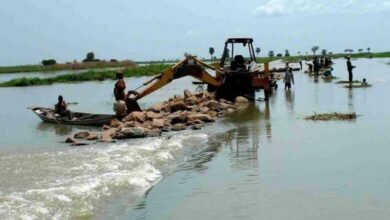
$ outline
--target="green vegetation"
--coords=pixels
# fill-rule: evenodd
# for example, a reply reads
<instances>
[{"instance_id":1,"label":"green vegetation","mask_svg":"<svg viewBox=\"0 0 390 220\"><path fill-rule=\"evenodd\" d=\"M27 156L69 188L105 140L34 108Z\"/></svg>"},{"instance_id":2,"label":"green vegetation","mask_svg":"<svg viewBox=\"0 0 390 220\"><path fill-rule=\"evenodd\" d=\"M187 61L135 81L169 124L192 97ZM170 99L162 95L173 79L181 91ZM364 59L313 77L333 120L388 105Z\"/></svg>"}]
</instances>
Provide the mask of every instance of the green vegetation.
<instances>
[{"instance_id":1,"label":"green vegetation","mask_svg":"<svg viewBox=\"0 0 390 220\"><path fill-rule=\"evenodd\" d=\"M321 121L340 120L353 120L357 118L357 116L355 112L349 113L339 113L335 112L333 113L316 114L306 117L305 116L305 120Z\"/></svg>"},{"instance_id":2,"label":"green vegetation","mask_svg":"<svg viewBox=\"0 0 390 220\"><path fill-rule=\"evenodd\" d=\"M368 84L354 84L350 85L345 85L344 88L351 88L349 89L356 88L365 88L372 87L372 85Z\"/></svg>"},{"instance_id":3,"label":"green vegetation","mask_svg":"<svg viewBox=\"0 0 390 220\"><path fill-rule=\"evenodd\" d=\"M56 60L52 59L47 59L49 60L42 60L41 64L44 66L51 66L56 64Z\"/></svg>"},{"instance_id":4,"label":"green vegetation","mask_svg":"<svg viewBox=\"0 0 390 220\"><path fill-rule=\"evenodd\" d=\"M334 54L331 56L334 58L343 58L349 56L351 58L385 58L390 57L390 51L388 52L372 53L366 52L368 53L356 53L348 54L350 53Z\"/></svg>"},{"instance_id":5,"label":"green vegetation","mask_svg":"<svg viewBox=\"0 0 390 220\"><path fill-rule=\"evenodd\" d=\"M8 66L0 67L0 73L7 73L30 72L47 72L65 70L91 69L97 68L101 68L124 67L132 67L136 65L133 61L127 60L125 61L121 61L113 62L107 61L85 62L81 63L77 62L61 64L43 65L34 65L12 66Z\"/></svg>"},{"instance_id":6,"label":"green vegetation","mask_svg":"<svg viewBox=\"0 0 390 220\"><path fill-rule=\"evenodd\" d=\"M385 58L390 57L390 50L389 52L371 53L351 53L353 54L347 53L332 54L328 53L327 56L334 58L343 58L348 56L354 59L357 58ZM281 59L286 62L297 62L300 60L307 58L311 58L313 56L311 55L300 55L300 56L280 57L273 57L275 56L267 57L261 57L257 58L257 62L260 63L270 62ZM273 50L272 53L271 55L273 55ZM324 52L326 51L322 51L322 53Z\"/></svg>"},{"instance_id":7,"label":"green vegetation","mask_svg":"<svg viewBox=\"0 0 390 220\"><path fill-rule=\"evenodd\" d=\"M56 83L78 82L91 81L102 81L108 79L115 80L115 71L107 71L97 72L92 70L83 73L75 74L69 74L48 78L41 78L37 77L31 78L26 78L26 77L14 79L1 83L0 82L0 87L23 87L27 86L50 85ZM124 70L124 77L150 76L155 75L159 73L171 65L149 65L147 66L128 68Z\"/></svg>"},{"instance_id":8,"label":"green vegetation","mask_svg":"<svg viewBox=\"0 0 390 220\"><path fill-rule=\"evenodd\" d=\"M347 84L350 82L346 80L342 80L342 81L335 82L338 84ZM353 83L360 83L362 82L358 80L354 80L354 81L351 82Z\"/></svg>"},{"instance_id":9,"label":"green vegetation","mask_svg":"<svg viewBox=\"0 0 390 220\"><path fill-rule=\"evenodd\" d=\"M90 62L97 61L95 58L95 54L92 52L88 52L85 59L84 58L83 62Z\"/></svg>"}]
</instances>

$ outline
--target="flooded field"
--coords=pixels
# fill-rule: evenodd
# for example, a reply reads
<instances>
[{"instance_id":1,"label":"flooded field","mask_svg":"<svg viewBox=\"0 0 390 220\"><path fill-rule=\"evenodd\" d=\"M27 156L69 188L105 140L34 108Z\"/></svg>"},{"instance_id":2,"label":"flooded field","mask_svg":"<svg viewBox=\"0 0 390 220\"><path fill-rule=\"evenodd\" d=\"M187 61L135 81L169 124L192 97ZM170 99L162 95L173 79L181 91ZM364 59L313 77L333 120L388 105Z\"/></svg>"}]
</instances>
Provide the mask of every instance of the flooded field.
<instances>
[{"instance_id":1,"label":"flooded field","mask_svg":"<svg viewBox=\"0 0 390 220\"><path fill-rule=\"evenodd\" d=\"M25 77L28 78L32 78L36 77L43 78L53 77L68 74L73 74L82 73L91 70L93 70L97 72L102 71L113 70L120 69L120 67L114 67L112 68L106 68L90 69L70 70L55 71L49 72L30 72L10 73L0 73L0 83L3 82L7 81L12 79Z\"/></svg>"},{"instance_id":2,"label":"flooded field","mask_svg":"<svg viewBox=\"0 0 390 220\"><path fill-rule=\"evenodd\" d=\"M112 81L19 88L0 88L0 124L0 219L19 217L27 219L70 219L74 218L91 219L295 219L387 219L390 214L389 184L390 184L389 138L390 102L386 96L389 92L390 70L389 59L360 59L351 61L357 66L354 79L366 78L373 87L369 88L348 89L332 81L328 81L299 72L295 72L295 83L291 91L284 92L282 82L269 103L257 102L249 107L206 127L202 130L167 133L163 137L133 140L111 144L100 144L77 148L61 143L66 137L78 130L90 128L59 126L41 123L27 108L32 105L49 106L54 104L59 93L68 101L79 102L72 110L101 113L112 113ZM194 90L191 78L183 78L142 100L142 106L149 106L187 88ZM307 115L328 112L357 112L358 118L352 121L313 122L303 120ZM341 80L347 79L345 60L336 60L333 73ZM128 89L137 87L148 78L126 79Z\"/></svg>"}]
</instances>

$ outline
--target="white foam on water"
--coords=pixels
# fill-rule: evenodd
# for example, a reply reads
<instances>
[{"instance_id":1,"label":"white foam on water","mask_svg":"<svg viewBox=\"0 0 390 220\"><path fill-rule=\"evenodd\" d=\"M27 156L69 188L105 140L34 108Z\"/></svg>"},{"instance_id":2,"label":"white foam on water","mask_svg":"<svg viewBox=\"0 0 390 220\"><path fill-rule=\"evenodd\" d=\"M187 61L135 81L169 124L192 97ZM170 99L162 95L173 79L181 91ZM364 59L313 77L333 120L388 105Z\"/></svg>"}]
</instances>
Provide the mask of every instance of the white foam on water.
<instances>
[{"instance_id":1,"label":"white foam on water","mask_svg":"<svg viewBox=\"0 0 390 220\"><path fill-rule=\"evenodd\" d=\"M181 163L184 159L183 154L184 147L198 146L207 141L207 135L188 132L183 132L170 138L154 138L131 141L105 146L94 146L82 148L73 148L66 151L29 154L0 154L0 219L69 219L77 217L92 217L100 201L123 192L139 196L163 178L164 166Z\"/></svg>"}]
</instances>

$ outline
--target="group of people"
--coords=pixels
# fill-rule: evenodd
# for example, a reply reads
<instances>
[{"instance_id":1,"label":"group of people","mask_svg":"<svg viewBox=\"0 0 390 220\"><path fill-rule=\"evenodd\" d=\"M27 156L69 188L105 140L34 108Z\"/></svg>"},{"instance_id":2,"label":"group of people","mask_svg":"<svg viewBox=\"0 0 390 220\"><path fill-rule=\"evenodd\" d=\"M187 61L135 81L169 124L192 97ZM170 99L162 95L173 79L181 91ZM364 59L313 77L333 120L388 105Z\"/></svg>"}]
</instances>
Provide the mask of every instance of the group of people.
<instances>
[{"instance_id":1,"label":"group of people","mask_svg":"<svg viewBox=\"0 0 390 220\"><path fill-rule=\"evenodd\" d=\"M318 75L320 70L330 68L332 63L333 63L330 57L322 57L319 59L316 55L311 63L306 63L307 66L308 64L308 71L309 73L313 73L316 75Z\"/></svg>"},{"instance_id":2,"label":"group of people","mask_svg":"<svg viewBox=\"0 0 390 220\"><path fill-rule=\"evenodd\" d=\"M140 94L139 93L135 91L131 91L125 92L126 88L126 84L123 78L123 72L119 70L116 74L116 77L117 81L115 84L114 91L113 91L115 99L115 102L113 106L113 109L115 113L117 118L120 120L124 118L125 116L133 111L141 111L140 107L136 101L136 96Z\"/></svg>"},{"instance_id":3,"label":"group of people","mask_svg":"<svg viewBox=\"0 0 390 220\"><path fill-rule=\"evenodd\" d=\"M328 69L330 68L332 63L333 63L330 57L322 57L319 59L315 56L313 60L312 64L308 63L306 63L309 67L309 73L319 74L320 69ZM287 90L291 89L291 85L295 83L294 80L294 76L292 72L292 68L290 68L288 63L286 63L286 71L285 76L283 81L285 85L285 90ZM352 70L357 67L352 65L352 64L349 57L347 57L347 67L349 78L349 82L352 83L353 81L353 74ZM270 82L272 87L277 88L277 85L275 80L274 79L273 73L271 73L270 78ZM326 77L331 76L331 72L332 71L328 70L323 72ZM364 77L362 85L368 85L365 78ZM300 60L300 64L301 66L301 62Z\"/></svg>"},{"instance_id":4,"label":"group of people","mask_svg":"<svg viewBox=\"0 0 390 220\"><path fill-rule=\"evenodd\" d=\"M117 82L115 83L114 92L115 102L113 106L113 109L115 113L117 118L120 120L128 114L134 111L141 111L140 107L136 101L136 97L140 94L135 91L129 91L125 94L126 84L123 78L123 71L117 71L116 76ZM68 117L71 121L71 113L69 109L68 110L68 105L65 101L62 95L58 95L58 101L55 105L54 110L56 116L63 117Z\"/></svg>"}]
</instances>

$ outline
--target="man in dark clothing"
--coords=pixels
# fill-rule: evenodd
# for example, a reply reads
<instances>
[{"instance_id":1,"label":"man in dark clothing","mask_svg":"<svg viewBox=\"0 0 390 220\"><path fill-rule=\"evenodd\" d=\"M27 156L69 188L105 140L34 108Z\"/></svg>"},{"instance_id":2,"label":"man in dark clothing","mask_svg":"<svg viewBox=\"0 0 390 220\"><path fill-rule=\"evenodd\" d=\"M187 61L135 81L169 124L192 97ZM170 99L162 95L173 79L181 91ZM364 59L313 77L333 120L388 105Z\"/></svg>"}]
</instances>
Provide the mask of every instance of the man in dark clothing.
<instances>
[{"instance_id":1,"label":"man in dark clothing","mask_svg":"<svg viewBox=\"0 0 390 220\"><path fill-rule=\"evenodd\" d=\"M299 61L300 69L301 71L303 67L302 66L302 60L300 59Z\"/></svg>"},{"instance_id":2,"label":"man in dark clothing","mask_svg":"<svg viewBox=\"0 0 390 220\"><path fill-rule=\"evenodd\" d=\"M325 66L325 62L324 57L321 57L320 62L320 68L324 68Z\"/></svg>"},{"instance_id":3,"label":"man in dark clothing","mask_svg":"<svg viewBox=\"0 0 390 220\"><path fill-rule=\"evenodd\" d=\"M116 81L114 89L114 94L115 100L121 100L125 101L125 93L126 85L124 80L123 79L123 73L122 71L118 71L116 74L117 83Z\"/></svg>"},{"instance_id":4,"label":"man in dark clothing","mask_svg":"<svg viewBox=\"0 0 390 220\"><path fill-rule=\"evenodd\" d=\"M347 66L349 77L349 83L352 83L353 79L353 75L352 71L354 67L355 68L356 67L352 65L349 57L347 57Z\"/></svg>"},{"instance_id":5,"label":"man in dark clothing","mask_svg":"<svg viewBox=\"0 0 390 220\"><path fill-rule=\"evenodd\" d=\"M318 75L319 73L320 65L316 56L313 61L313 70L315 75Z\"/></svg>"},{"instance_id":6,"label":"man in dark clothing","mask_svg":"<svg viewBox=\"0 0 390 220\"><path fill-rule=\"evenodd\" d=\"M326 57L325 60L325 68L331 67L330 66L330 58Z\"/></svg>"},{"instance_id":7,"label":"man in dark clothing","mask_svg":"<svg viewBox=\"0 0 390 220\"><path fill-rule=\"evenodd\" d=\"M60 96L62 95L58 96L58 102L59 103L55 104L55 113L61 116L62 117L68 116L70 120L71 116L70 111L68 109L66 102L64 101L62 96Z\"/></svg>"}]
</instances>

